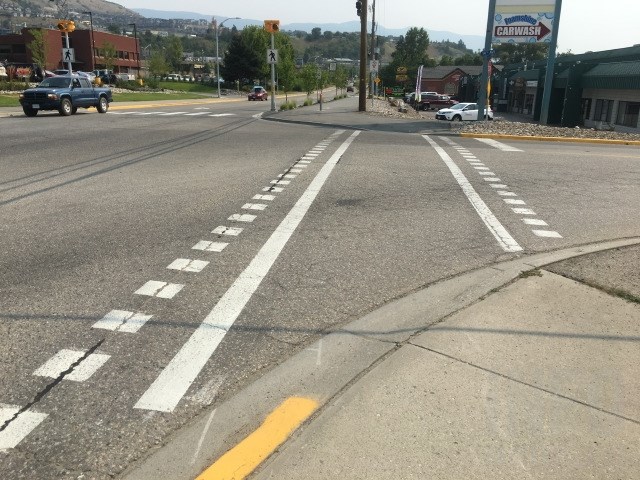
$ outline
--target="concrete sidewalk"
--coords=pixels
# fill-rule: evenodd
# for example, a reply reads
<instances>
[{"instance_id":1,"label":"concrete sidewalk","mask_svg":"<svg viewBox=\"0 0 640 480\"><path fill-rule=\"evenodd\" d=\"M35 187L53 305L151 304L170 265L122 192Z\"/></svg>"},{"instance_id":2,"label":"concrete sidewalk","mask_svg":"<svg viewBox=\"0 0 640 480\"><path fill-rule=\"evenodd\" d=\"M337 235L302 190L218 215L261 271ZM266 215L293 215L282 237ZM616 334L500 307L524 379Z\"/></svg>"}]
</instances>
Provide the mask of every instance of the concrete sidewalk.
<instances>
[{"instance_id":1,"label":"concrete sidewalk","mask_svg":"<svg viewBox=\"0 0 640 480\"><path fill-rule=\"evenodd\" d=\"M387 479L391 478L478 479L552 478L557 479L638 479L640 472L640 306L564 276L582 275L586 282L626 291L640 301L640 246L601 252L558 263L512 283L410 338L332 400L282 448L268 460L252 478L263 479Z\"/></svg>"}]
</instances>

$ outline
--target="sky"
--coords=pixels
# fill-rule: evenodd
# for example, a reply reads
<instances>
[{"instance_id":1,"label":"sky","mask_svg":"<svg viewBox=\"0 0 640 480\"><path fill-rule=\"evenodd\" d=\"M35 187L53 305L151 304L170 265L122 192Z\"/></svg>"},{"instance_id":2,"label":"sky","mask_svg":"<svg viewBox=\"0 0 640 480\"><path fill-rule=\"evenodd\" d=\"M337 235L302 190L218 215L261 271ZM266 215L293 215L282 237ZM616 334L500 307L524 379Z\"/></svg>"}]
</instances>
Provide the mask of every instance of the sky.
<instances>
[{"instance_id":1,"label":"sky","mask_svg":"<svg viewBox=\"0 0 640 480\"><path fill-rule=\"evenodd\" d=\"M558 45L558 52L570 51L577 53L627 47L640 43L640 30L637 26L640 18L640 0L563 0ZM282 24L299 23L339 23L357 20L355 0L332 0L312 1L290 0L240 0L236 1L184 0L115 0L126 8L145 8L172 11L188 11L216 16L220 18L235 17L260 20L269 19L279 19ZM485 35L489 0L376 0L376 21L387 28L422 27L428 30L450 31L461 34Z\"/></svg>"}]
</instances>

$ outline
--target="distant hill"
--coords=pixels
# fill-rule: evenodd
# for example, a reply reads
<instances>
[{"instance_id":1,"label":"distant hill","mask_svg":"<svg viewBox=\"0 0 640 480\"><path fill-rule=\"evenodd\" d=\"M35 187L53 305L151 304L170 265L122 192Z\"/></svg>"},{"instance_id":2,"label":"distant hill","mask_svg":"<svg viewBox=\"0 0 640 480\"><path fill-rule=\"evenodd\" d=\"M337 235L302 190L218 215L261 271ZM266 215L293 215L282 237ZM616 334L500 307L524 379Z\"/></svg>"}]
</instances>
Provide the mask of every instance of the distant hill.
<instances>
[{"instance_id":1,"label":"distant hill","mask_svg":"<svg viewBox=\"0 0 640 480\"><path fill-rule=\"evenodd\" d=\"M310 33L313 28L321 28L322 31L341 32L360 32L360 21L352 21L350 22L317 24L319 23L298 23L284 24L280 27L284 31L293 31L298 30ZM477 35L465 35L447 31L438 31L427 29L431 41L442 41L449 40L455 42L461 39L469 49L476 51L482 49L484 45L484 37ZM172 19L206 19L211 20L212 15L204 15L196 12L176 11L167 11L148 9L136 8L132 10L145 17L149 18ZM409 27L398 29L388 29L379 24L378 33L385 36L398 36L406 34ZM263 21L250 19L239 19L228 22L233 24L240 29L247 25L262 25Z\"/></svg>"}]
</instances>

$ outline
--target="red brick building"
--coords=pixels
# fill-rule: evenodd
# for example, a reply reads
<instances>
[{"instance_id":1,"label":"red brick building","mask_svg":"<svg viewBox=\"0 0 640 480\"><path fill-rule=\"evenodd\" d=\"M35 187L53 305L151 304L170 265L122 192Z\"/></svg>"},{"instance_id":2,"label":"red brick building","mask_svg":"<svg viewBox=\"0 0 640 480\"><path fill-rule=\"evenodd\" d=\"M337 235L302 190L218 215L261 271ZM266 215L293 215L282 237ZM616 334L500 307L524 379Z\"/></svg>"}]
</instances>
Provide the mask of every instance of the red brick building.
<instances>
[{"instance_id":1,"label":"red brick building","mask_svg":"<svg viewBox=\"0 0 640 480\"><path fill-rule=\"evenodd\" d=\"M432 68L424 68L422 78L421 91L433 91L452 96L461 96L466 97L464 90L470 77L475 77L480 75L482 70L482 66L440 66Z\"/></svg>"},{"instance_id":2,"label":"red brick building","mask_svg":"<svg viewBox=\"0 0 640 480\"><path fill-rule=\"evenodd\" d=\"M75 30L69 34L69 48L74 48L75 60L72 64L73 70L89 71L106 68L105 60L105 44L110 44L114 46L116 53L113 61L115 73L127 73L138 74L140 65L139 58L140 47L135 38L99 31L93 31L93 49L90 30ZM0 35L0 59L15 63L32 64L32 56L28 45L34 40L28 29L23 29L20 34ZM68 67L62 61L62 50L65 40L64 34L57 30L43 29L48 47L45 69L50 70Z\"/></svg>"}]
</instances>

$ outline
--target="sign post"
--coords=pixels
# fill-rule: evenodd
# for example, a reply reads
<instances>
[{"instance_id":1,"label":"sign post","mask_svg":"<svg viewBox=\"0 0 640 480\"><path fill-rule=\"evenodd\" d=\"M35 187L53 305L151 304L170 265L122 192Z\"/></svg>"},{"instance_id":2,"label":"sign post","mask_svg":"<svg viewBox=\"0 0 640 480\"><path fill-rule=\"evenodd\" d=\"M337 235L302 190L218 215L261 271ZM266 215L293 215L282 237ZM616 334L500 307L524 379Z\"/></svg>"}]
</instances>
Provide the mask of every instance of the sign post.
<instances>
[{"instance_id":1,"label":"sign post","mask_svg":"<svg viewBox=\"0 0 640 480\"><path fill-rule=\"evenodd\" d=\"M540 120L540 124L548 124L548 119L549 107L552 93L556 51L560 20L562 0L556 0L554 15L554 25L551 42L548 55L548 59L545 80L542 103Z\"/></svg>"}]
</instances>

